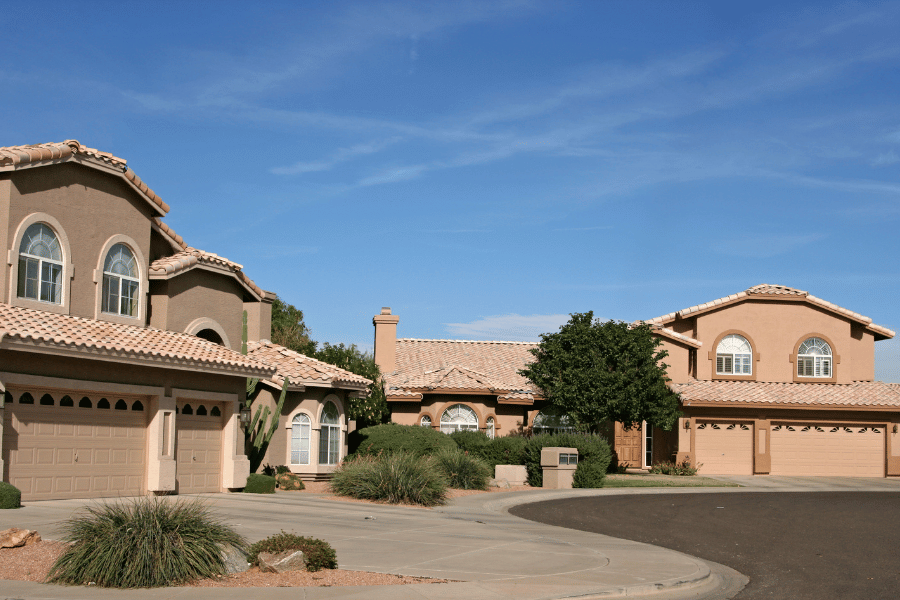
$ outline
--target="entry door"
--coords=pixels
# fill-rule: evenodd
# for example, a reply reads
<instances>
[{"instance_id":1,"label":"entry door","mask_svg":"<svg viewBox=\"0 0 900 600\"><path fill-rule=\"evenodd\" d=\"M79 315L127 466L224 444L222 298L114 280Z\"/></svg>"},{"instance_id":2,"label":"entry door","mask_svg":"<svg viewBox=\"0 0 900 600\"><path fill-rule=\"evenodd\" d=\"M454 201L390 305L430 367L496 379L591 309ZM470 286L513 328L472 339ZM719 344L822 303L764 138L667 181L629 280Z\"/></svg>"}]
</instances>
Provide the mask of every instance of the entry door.
<instances>
[{"instance_id":1,"label":"entry door","mask_svg":"<svg viewBox=\"0 0 900 600\"><path fill-rule=\"evenodd\" d=\"M643 460L642 453L642 430L635 424L630 430L626 430L621 422L615 422L615 450L618 457L619 465L630 467L641 468Z\"/></svg>"},{"instance_id":2,"label":"entry door","mask_svg":"<svg viewBox=\"0 0 900 600\"><path fill-rule=\"evenodd\" d=\"M178 494L222 492L222 441L223 421L221 404L202 401L177 401L178 413L176 417L176 481Z\"/></svg>"}]
</instances>

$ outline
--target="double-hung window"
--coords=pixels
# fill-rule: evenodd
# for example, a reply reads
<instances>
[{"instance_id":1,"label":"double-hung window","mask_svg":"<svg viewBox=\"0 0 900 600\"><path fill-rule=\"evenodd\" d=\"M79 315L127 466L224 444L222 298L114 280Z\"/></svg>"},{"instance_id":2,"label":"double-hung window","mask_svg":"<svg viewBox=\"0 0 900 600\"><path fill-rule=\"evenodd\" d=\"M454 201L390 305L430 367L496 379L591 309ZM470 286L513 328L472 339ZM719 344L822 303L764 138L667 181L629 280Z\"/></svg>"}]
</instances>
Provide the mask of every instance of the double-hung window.
<instances>
[{"instance_id":1,"label":"double-hung window","mask_svg":"<svg viewBox=\"0 0 900 600\"><path fill-rule=\"evenodd\" d=\"M292 419L291 436L291 445L290 464L297 465L308 465L310 452L310 438L311 422L309 416L302 414L298 414Z\"/></svg>"},{"instance_id":2,"label":"double-hung window","mask_svg":"<svg viewBox=\"0 0 900 600\"><path fill-rule=\"evenodd\" d=\"M139 315L139 274L134 255L128 247L123 244L116 244L108 251L104 264L101 310L106 313L135 317Z\"/></svg>"},{"instance_id":3,"label":"double-hung window","mask_svg":"<svg viewBox=\"0 0 900 600\"><path fill-rule=\"evenodd\" d=\"M340 415L334 403L329 401L324 406L320 420L319 453L319 465L334 465L338 464L340 457L341 434L340 429Z\"/></svg>"},{"instance_id":4,"label":"double-hung window","mask_svg":"<svg viewBox=\"0 0 900 600\"><path fill-rule=\"evenodd\" d=\"M50 303L61 304L63 269L62 251L57 237L51 228L43 223L34 223L26 229L20 247L19 254L17 296Z\"/></svg>"}]
</instances>

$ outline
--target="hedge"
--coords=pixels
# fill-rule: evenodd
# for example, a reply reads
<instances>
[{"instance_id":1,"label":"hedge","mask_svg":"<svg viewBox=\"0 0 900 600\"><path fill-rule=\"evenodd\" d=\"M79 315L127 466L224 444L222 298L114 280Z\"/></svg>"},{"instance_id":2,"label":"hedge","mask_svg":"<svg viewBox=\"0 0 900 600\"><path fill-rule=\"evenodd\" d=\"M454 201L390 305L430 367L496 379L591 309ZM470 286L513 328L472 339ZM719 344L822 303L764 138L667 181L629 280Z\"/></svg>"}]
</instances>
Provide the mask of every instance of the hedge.
<instances>
[{"instance_id":1,"label":"hedge","mask_svg":"<svg viewBox=\"0 0 900 600\"><path fill-rule=\"evenodd\" d=\"M591 487L600 487L603 478L598 482L596 476L592 473L601 473L605 475L611 459L611 452L608 442L603 436L596 434L561 433L538 435L533 437L526 442L524 450L529 485L542 488L543 474L540 463L541 457L541 450L545 447L573 447L578 450L579 458L579 466L574 476L579 477L578 471L582 469L582 464L593 463L583 469L591 471L592 475L588 478L584 472L579 479L582 483L592 482Z\"/></svg>"},{"instance_id":2,"label":"hedge","mask_svg":"<svg viewBox=\"0 0 900 600\"><path fill-rule=\"evenodd\" d=\"M427 427L390 424L383 424L359 430L359 443L355 452L356 456L369 456L387 453L404 452L419 456L423 456L432 454L443 448L456 449L458 444L451 437L437 430Z\"/></svg>"}]
</instances>

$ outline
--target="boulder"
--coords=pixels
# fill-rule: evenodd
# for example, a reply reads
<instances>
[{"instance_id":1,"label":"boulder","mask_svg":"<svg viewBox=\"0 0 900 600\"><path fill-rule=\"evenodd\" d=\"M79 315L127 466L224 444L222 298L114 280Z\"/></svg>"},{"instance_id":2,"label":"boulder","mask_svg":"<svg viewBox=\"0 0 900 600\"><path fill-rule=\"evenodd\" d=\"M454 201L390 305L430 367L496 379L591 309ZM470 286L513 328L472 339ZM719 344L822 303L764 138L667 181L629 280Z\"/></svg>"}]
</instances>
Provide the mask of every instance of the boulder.
<instances>
[{"instance_id":1,"label":"boulder","mask_svg":"<svg viewBox=\"0 0 900 600\"><path fill-rule=\"evenodd\" d=\"M13 528L0 531L0 548L11 548L25 546L42 541L37 531Z\"/></svg>"},{"instance_id":2,"label":"boulder","mask_svg":"<svg viewBox=\"0 0 900 600\"><path fill-rule=\"evenodd\" d=\"M227 575L244 572L248 570L250 565L247 559L247 555L240 549L230 545L226 546L220 544L219 546L225 566Z\"/></svg>"},{"instance_id":3,"label":"boulder","mask_svg":"<svg viewBox=\"0 0 900 600\"><path fill-rule=\"evenodd\" d=\"M262 552L258 555L260 571L265 572L283 573L289 571L300 571L306 569L303 551L297 550L288 550L278 553L268 553Z\"/></svg>"},{"instance_id":4,"label":"boulder","mask_svg":"<svg viewBox=\"0 0 900 600\"><path fill-rule=\"evenodd\" d=\"M491 487L499 488L503 489L507 489L511 487L509 481L506 479L494 479L490 479L488 484L490 488Z\"/></svg>"}]
</instances>

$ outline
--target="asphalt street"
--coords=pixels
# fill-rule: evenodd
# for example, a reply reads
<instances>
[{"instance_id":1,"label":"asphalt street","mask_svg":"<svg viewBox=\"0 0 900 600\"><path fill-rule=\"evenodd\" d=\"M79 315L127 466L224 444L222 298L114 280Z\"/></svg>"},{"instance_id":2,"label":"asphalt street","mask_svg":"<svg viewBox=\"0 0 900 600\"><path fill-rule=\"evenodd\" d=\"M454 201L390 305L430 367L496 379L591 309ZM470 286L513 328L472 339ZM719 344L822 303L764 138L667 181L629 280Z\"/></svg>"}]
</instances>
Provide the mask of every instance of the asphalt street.
<instances>
[{"instance_id":1,"label":"asphalt street","mask_svg":"<svg viewBox=\"0 0 900 600\"><path fill-rule=\"evenodd\" d=\"M647 543L724 564L750 577L750 583L735 597L739 600L773 599L822 600L864 600L900 598L900 494L869 492L749 492L741 493L673 494L586 497L547 501L512 507L509 513L532 521Z\"/></svg>"}]
</instances>

